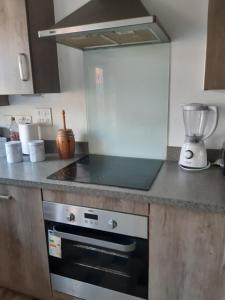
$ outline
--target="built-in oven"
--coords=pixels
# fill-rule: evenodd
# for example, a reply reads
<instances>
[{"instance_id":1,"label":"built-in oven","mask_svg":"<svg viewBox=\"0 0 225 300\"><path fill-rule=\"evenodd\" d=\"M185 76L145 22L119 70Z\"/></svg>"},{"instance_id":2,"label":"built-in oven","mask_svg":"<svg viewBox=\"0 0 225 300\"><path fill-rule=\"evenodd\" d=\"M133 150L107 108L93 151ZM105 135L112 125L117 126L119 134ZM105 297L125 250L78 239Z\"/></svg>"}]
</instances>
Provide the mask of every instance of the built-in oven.
<instances>
[{"instance_id":1,"label":"built-in oven","mask_svg":"<svg viewBox=\"0 0 225 300\"><path fill-rule=\"evenodd\" d=\"M128 300L148 299L148 219L147 217L89 208L67 205L44 201L44 213L47 241L48 241L49 263L52 285L54 290L87 300Z\"/></svg>"}]
</instances>

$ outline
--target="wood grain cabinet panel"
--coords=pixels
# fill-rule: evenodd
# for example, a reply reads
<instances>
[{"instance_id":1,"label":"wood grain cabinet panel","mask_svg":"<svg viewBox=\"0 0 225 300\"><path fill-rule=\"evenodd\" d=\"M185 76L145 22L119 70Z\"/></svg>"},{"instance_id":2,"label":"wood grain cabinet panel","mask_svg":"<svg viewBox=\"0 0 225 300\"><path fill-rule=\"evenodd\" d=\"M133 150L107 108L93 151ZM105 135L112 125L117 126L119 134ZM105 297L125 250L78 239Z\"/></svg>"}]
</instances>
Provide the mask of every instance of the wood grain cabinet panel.
<instances>
[{"instance_id":1,"label":"wood grain cabinet panel","mask_svg":"<svg viewBox=\"0 0 225 300\"><path fill-rule=\"evenodd\" d=\"M26 188L10 186L0 185L0 287L7 288L33 297L39 299L51 299L51 291L47 251L42 206L42 199L41 190L30 188Z\"/></svg>"},{"instance_id":2,"label":"wood grain cabinet panel","mask_svg":"<svg viewBox=\"0 0 225 300\"><path fill-rule=\"evenodd\" d=\"M0 92L2 95L13 94L17 93L20 94L32 94L34 90L33 89L33 81L31 67L30 54L30 50L28 36L28 27L26 13L26 5L25 0L0 0L0 35L1 39L0 50ZM23 54L24 60L24 64L23 69L27 68L27 74L26 81L22 81L19 69L19 57L22 57Z\"/></svg>"},{"instance_id":3,"label":"wood grain cabinet panel","mask_svg":"<svg viewBox=\"0 0 225 300\"><path fill-rule=\"evenodd\" d=\"M225 259L224 255L225 247L225 215L201 212L164 206L151 205L150 212L150 299L153 300L213 300L225 300Z\"/></svg>"},{"instance_id":4,"label":"wood grain cabinet panel","mask_svg":"<svg viewBox=\"0 0 225 300\"><path fill-rule=\"evenodd\" d=\"M53 298L49 299L45 299L48 300L82 300L82 299L71 296L64 294L56 292L53 292Z\"/></svg>"},{"instance_id":5,"label":"wood grain cabinet panel","mask_svg":"<svg viewBox=\"0 0 225 300\"><path fill-rule=\"evenodd\" d=\"M18 294L9 290L4 289L0 288L0 299L3 300L35 300L31 297L20 294Z\"/></svg>"},{"instance_id":6,"label":"wood grain cabinet panel","mask_svg":"<svg viewBox=\"0 0 225 300\"><path fill-rule=\"evenodd\" d=\"M0 36L1 40L0 47L0 95L30 94L41 93L54 93L59 92L59 81L57 51L55 43L38 39L38 30L48 27L54 24L54 11L53 0L0 0Z\"/></svg>"},{"instance_id":7,"label":"wood grain cabinet panel","mask_svg":"<svg viewBox=\"0 0 225 300\"><path fill-rule=\"evenodd\" d=\"M209 0L208 25L207 55L206 62L205 88L205 90L214 90L225 89L225 29L224 31L225 25L225 0Z\"/></svg>"},{"instance_id":8,"label":"wood grain cabinet panel","mask_svg":"<svg viewBox=\"0 0 225 300\"><path fill-rule=\"evenodd\" d=\"M16 293L9 290L0 288L0 299L3 300L39 300L32 297L21 294ZM58 293L54 293L52 298L45 299L48 300L82 300L71 296L70 296Z\"/></svg>"},{"instance_id":9,"label":"wood grain cabinet panel","mask_svg":"<svg viewBox=\"0 0 225 300\"><path fill-rule=\"evenodd\" d=\"M57 191L43 190L43 200L53 202L65 204L92 208L115 211L123 213L126 213L138 215L149 216L149 204L146 202L136 201L127 199L127 200L116 198L92 195L84 193L73 193Z\"/></svg>"}]
</instances>

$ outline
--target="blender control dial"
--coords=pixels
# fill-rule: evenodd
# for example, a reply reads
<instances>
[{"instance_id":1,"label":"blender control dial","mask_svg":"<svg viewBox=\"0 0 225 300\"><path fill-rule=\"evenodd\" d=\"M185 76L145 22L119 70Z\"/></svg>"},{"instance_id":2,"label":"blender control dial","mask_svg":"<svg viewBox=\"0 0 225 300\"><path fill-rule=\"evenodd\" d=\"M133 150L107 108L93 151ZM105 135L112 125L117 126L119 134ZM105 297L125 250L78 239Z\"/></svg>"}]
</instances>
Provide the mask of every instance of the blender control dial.
<instances>
[{"instance_id":1,"label":"blender control dial","mask_svg":"<svg viewBox=\"0 0 225 300\"><path fill-rule=\"evenodd\" d=\"M187 150L185 153L185 157L186 159L190 159L193 158L194 154L191 150Z\"/></svg>"}]
</instances>

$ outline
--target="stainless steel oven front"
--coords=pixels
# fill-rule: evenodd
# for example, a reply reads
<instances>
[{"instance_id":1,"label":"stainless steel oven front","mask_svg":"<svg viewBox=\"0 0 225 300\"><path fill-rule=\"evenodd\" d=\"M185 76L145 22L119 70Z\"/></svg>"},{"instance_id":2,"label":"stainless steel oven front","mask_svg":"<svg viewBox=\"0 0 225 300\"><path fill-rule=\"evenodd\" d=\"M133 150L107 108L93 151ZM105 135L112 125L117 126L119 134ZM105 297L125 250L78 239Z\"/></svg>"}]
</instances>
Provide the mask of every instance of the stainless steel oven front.
<instances>
[{"instance_id":1,"label":"stainless steel oven front","mask_svg":"<svg viewBox=\"0 0 225 300\"><path fill-rule=\"evenodd\" d=\"M121 300L133 300L148 299L148 217L139 216L96 209L67 205L44 201L43 205L47 240L49 255L49 264L53 289L57 291L87 300L110 300L114 299Z\"/></svg>"}]
</instances>

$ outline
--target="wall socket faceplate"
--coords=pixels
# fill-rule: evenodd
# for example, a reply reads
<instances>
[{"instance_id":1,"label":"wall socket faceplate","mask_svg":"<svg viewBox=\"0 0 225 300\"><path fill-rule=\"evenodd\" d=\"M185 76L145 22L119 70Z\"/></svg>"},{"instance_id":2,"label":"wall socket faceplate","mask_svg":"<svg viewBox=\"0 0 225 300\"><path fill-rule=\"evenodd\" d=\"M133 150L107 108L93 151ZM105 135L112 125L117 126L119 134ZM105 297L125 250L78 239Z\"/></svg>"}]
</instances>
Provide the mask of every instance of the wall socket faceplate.
<instances>
[{"instance_id":1,"label":"wall socket faceplate","mask_svg":"<svg viewBox=\"0 0 225 300\"><path fill-rule=\"evenodd\" d=\"M15 115L15 120L17 124L31 124L32 122L32 116L24 115L17 115L16 117Z\"/></svg>"},{"instance_id":2,"label":"wall socket faceplate","mask_svg":"<svg viewBox=\"0 0 225 300\"><path fill-rule=\"evenodd\" d=\"M24 125L24 123L28 124L32 123L32 116L26 115L18 115L13 117L15 117L15 120L17 124L23 123ZM11 122L11 117L12 119L13 115L4 115L4 122L5 126L10 126Z\"/></svg>"},{"instance_id":3,"label":"wall socket faceplate","mask_svg":"<svg viewBox=\"0 0 225 300\"><path fill-rule=\"evenodd\" d=\"M37 122L38 124L47 125L53 125L52 116L52 112L51 108L36 108Z\"/></svg>"}]
</instances>

